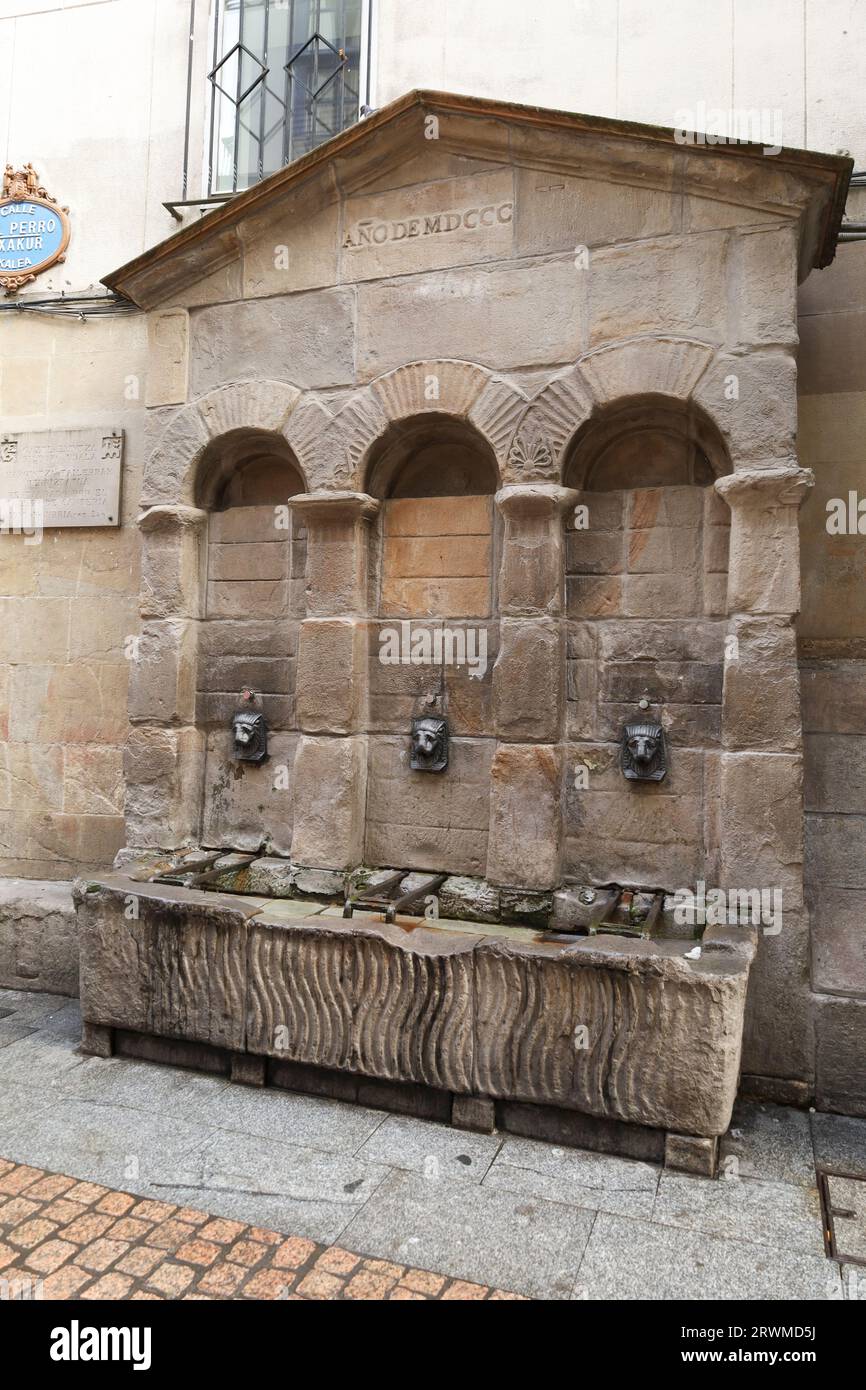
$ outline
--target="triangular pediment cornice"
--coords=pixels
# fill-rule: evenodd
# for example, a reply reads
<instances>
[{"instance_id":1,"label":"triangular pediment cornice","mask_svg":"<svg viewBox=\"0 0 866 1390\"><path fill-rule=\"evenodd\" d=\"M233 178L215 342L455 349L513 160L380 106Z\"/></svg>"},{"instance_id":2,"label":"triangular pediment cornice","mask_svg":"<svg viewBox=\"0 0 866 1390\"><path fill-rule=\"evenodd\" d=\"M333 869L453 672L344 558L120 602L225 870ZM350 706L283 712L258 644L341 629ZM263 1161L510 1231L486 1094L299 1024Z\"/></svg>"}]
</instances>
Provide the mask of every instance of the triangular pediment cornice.
<instances>
[{"instance_id":1,"label":"triangular pediment cornice","mask_svg":"<svg viewBox=\"0 0 866 1390\"><path fill-rule=\"evenodd\" d=\"M800 277L832 261L853 163L846 157L785 148L771 155L755 144L683 143L675 130L637 123L419 89L405 95L222 205L105 277L102 283L149 309L239 259L251 229L273 217L306 219L321 208L361 191L417 156L433 117L439 148L482 164L512 165L640 187L685 193L798 221Z\"/></svg>"}]
</instances>

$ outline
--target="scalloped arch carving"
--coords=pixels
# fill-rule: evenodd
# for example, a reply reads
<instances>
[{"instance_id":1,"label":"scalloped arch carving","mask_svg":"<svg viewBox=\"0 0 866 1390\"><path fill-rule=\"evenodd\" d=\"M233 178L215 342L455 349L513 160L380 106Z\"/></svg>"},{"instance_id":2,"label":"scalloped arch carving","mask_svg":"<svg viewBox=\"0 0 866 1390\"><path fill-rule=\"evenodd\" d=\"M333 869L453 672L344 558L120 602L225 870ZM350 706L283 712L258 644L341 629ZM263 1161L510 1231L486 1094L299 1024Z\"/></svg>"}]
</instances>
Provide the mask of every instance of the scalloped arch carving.
<instances>
[{"instance_id":1,"label":"scalloped arch carving","mask_svg":"<svg viewBox=\"0 0 866 1390\"><path fill-rule=\"evenodd\" d=\"M371 449L392 423L427 413L446 414L466 421L475 427L490 444L501 474L514 424L527 405L527 396L506 379L474 363L454 360L434 360L409 363L378 378L354 394L324 426L314 449L317 462L314 474L317 488L362 487Z\"/></svg>"},{"instance_id":2,"label":"scalloped arch carving","mask_svg":"<svg viewBox=\"0 0 866 1390\"><path fill-rule=\"evenodd\" d=\"M582 357L576 364L558 373L528 404L516 424L508 446L506 482L559 481L568 448L573 437L598 409L627 398L658 396L688 402L716 353L710 344L694 340L659 336L634 339L596 349Z\"/></svg>"},{"instance_id":3,"label":"scalloped arch carving","mask_svg":"<svg viewBox=\"0 0 866 1390\"><path fill-rule=\"evenodd\" d=\"M195 496L198 466L205 449L220 436L242 429L251 429L288 435L287 425L301 398L300 390L289 383L274 381L247 381L219 387L185 406L175 414L146 460L142 487L141 506L145 508L156 505L192 505ZM307 473L300 455L295 450L302 473Z\"/></svg>"},{"instance_id":4,"label":"scalloped arch carving","mask_svg":"<svg viewBox=\"0 0 866 1390\"><path fill-rule=\"evenodd\" d=\"M688 400L715 352L713 346L696 340L666 337L652 337L631 340L597 349L580 360L580 368L592 394L600 405L631 396L654 395L672 397L681 401Z\"/></svg>"},{"instance_id":5,"label":"scalloped arch carving","mask_svg":"<svg viewBox=\"0 0 866 1390\"><path fill-rule=\"evenodd\" d=\"M578 364L559 373L529 402L516 424L508 448L505 478L506 483L519 483L529 481L559 482L561 461L566 445L580 425L589 418L595 403Z\"/></svg>"}]
</instances>

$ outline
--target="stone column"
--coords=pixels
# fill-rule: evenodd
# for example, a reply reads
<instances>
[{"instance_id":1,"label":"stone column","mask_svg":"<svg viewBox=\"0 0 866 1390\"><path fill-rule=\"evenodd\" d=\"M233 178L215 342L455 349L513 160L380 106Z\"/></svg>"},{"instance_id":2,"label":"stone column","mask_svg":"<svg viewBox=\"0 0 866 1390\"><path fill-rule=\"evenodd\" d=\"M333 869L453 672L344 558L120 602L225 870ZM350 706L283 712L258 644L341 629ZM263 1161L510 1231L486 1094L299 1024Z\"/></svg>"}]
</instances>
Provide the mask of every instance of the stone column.
<instances>
[{"instance_id":1,"label":"stone column","mask_svg":"<svg viewBox=\"0 0 866 1390\"><path fill-rule=\"evenodd\" d=\"M562 742L565 700L564 547L563 510L574 503L576 494L555 484L536 484L505 486L494 499L505 524L499 577L500 647L493 674L494 722L498 743L492 766L487 876L494 883L546 891L558 885L561 851L561 812Z\"/></svg>"},{"instance_id":2,"label":"stone column","mask_svg":"<svg viewBox=\"0 0 866 1390\"><path fill-rule=\"evenodd\" d=\"M141 634L130 652L129 716L132 727L125 751L127 845L172 850L198 843L204 769L204 737L196 727L195 713L198 631L204 608L207 512L187 506L157 506L146 511L137 522L142 535Z\"/></svg>"},{"instance_id":3,"label":"stone column","mask_svg":"<svg viewBox=\"0 0 866 1390\"><path fill-rule=\"evenodd\" d=\"M742 470L716 480L716 489L732 509L728 591L729 627L723 690L720 801L720 887L780 894L781 922L762 928L749 996L743 1066L751 1074L798 1079L811 1072L813 1054L808 996L808 926L803 899L803 790L802 725L794 621L800 605L799 507L814 481L811 471L792 466Z\"/></svg>"},{"instance_id":4,"label":"stone column","mask_svg":"<svg viewBox=\"0 0 866 1390\"><path fill-rule=\"evenodd\" d=\"M367 642L369 523L378 511L379 502L366 494L340 491L302 494L290 498L290 505L307 529L306 616L299 631L296 703L300 736L294 764L294 810L293 862L314 868L348 869L362 861L367 764L366 720L368 693Z\"/></svg>"}]
</instances>

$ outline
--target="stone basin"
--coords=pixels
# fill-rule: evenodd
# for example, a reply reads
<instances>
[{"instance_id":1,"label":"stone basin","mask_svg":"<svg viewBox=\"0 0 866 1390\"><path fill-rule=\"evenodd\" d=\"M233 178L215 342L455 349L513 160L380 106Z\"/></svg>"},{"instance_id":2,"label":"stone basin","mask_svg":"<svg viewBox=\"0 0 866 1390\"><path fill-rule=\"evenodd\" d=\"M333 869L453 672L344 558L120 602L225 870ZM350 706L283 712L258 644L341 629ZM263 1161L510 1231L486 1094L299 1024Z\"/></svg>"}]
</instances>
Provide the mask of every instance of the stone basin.
<instances>
[{"instance_id":1,"label":"stone basin","mask_svg":"<svg viewBox=\"0 0 866 1390\"><path fill-rule=\"evenodd\" d=\"M110 1052L112 1030L208 1045L240 1058L267 1060L415 1085L492 1102L522 1102L712 1140L728 1127L738 1082L746 989L755 940L738 929L708 929L699 948L687 941L562 936L534 928L405 917L387 925L380 914L359 912L350 921L322 901L280 900L137 882L119 871L75 885L81 944L81 1003L87 1048Z\"/></svg>"}]
</instances>

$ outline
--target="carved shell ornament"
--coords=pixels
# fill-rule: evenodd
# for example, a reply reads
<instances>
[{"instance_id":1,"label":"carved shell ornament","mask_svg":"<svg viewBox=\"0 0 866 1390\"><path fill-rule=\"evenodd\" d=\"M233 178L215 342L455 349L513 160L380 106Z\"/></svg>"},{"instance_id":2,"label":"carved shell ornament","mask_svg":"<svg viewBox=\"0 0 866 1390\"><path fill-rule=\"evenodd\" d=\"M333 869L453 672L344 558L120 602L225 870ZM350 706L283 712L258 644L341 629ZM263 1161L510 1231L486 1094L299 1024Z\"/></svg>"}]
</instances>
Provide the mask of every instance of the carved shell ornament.
<instances>
[{"instance_id":1,"label":"carved shell ornament","mask_svg":"<svg viewBox=\"0 0 866 1390\"><path fill-rule=\"evenodd\" d=\"M68 208L60 207L41 183L33 166L29 163L16 171L10 163L4 167L2 196L0 200L0 285L9 297L54 265L63 262L70 235Z\"/></svg>"},{"instance_id":2,"label":"carved shell ornament","mask_svg":"<svg viewBox=\"0 0 866 1390\"><path fill-rule=\"evenodd\" d=\"M535 478L549 480L554 470L553 455L549 445L542 435L528 436L517 434L512 441L508 454L508 467L515 473L525 479Z\"/></svg>"}]
</instances>

